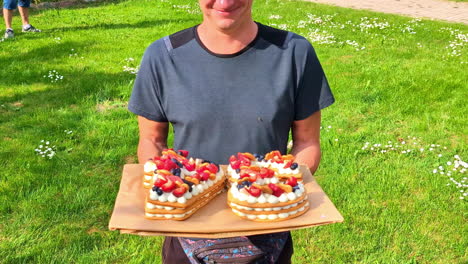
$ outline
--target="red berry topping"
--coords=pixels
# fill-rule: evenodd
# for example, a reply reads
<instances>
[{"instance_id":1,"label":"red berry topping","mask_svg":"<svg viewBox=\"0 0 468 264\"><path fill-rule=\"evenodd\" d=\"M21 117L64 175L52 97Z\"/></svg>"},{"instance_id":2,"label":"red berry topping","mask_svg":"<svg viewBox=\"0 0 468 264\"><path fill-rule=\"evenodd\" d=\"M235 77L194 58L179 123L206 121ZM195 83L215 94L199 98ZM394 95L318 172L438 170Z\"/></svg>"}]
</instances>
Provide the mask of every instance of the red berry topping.
<instances>
[{"instance_id":1,"label":"red berry topping","mask_svg":"<svg viewBox=\"0 0 468 264\"><path fill-rule=\"evenodd\" d=\"M260 173L259 171L259 175L262 179L270 177L269 176L269 170L266 168L261 168Z\"/></svg>"},{"instance_id":2,"label":"red berry topping","mask_svg":"<svg viewBox=\"0 0 468 264\"><path fill-rule=\"evenodd\" d=\"M284 166L285 170L287 168L290 168L293 162L292 160L291 160L287 162Z\"/></svg>"},{"instance_id":3,"label":"red berry topping","mask_svg":"<svg viewBox=\"0 0 468 264\"><path fill-rule=\"evenodd\" d=\"M268 169L269 173L269 176L267 177L271 178L275 175L275 171L270 169Z\"/></svg>"},{"instance_id":4,"label":"red berry topping","mask_svg":"<svg viewBox=\"0 0 468 264\"><path fill-rule=\"evenodd\" d=\"M272 183L268 184L268 185L273 192L277 191L275 190L279 190L282 188L280 188L275 184Z\"/></svg>"},{"instance_id":5,"label":"red berry topping","mask_svg":"<svg viewBox=\"0 0 468 264\"><path fill-rule=\"evenodd\" d=\"M237 160L230 162L231 167L236 170L237 169L239 169L241 165L241 162Z\"/></svg>"},{"instance_id":6,"label":"red berry topping","mask_svg":"<svg viewBox=\"0 0 468 264\"><path fill-rule=\"evenodd\" d=\"M174 196L179 197L183 196L186 193L187 189L185 187L181 186L182 187L177 188L172 192Z\"/></svg>"},{"instance_id":7,"label":"red berry topping","mask_svg":"<svg viewBox=\"0 0 468 264\"><path fill-rule=\"evenodd\" d=\"M172 175L171 176L167 176L167 178L175 183L180 182L178 183L183 183L183 181L180 177Z\"/></svg>"},{"instance_id":8,"label":"red berry topping","mask_svg":"<svg viewBox=\"0 0 468 264\"><path fill-rule=\"evenodd\" d=\"M164 161L160 160L155 160L155 162L157 169L164 169L165 165Z\"/></svg>"},{"instance_id":9,"label":"red berry topping","mask_svg":"<svg viewBox=\"0 0 468 264\"><path fill-rule=\"evenodd\" d=\"M259 189L253 186L249 187L251 188L246 189L249 193L251 195L255 197L259 197L261 195L262 191Z\"/></svg>"},{"instance_id":10,"label":"red berry topping","mask_svg":"<svg viewBox=\"0 0 468 264\"><path fill-rule=\"evenodd\" d=\"M180 152L182 156L187 157L189 153L187 150L179 150L179 152Z\"/></svg>"},{"instance_id":11,"label":"red berry topping","mask_svg":"<svg viewBox=\"0 0 468 264\"><path fill-rule=\"evenodd\" d=\"M173 181L169 180L159 188L165 192L171 192L176 186L176 185Z\"/></svg>"},{"instance_id":12,"label":"red berry topping","mask_svg":"<svg viewBox=\"0 0 468 264\"><path fill-rule=\"evenodd\" d=\"M201 179L200 173L196 173L190 177L194 178L198 180L202 180Z\"/></svg>"},{"instance_id":13,"label":"red berry topping","mask_svg":"<svg viewBox=\"0 0 468 264\"><path fill-rule=\"evenodd\" d=\"M184 166L188 171L192 171L195 170L196 165L191 163L187 161L184 161L183 166L184 164Z\"/></svg>"},{"instance_id":14,"label":"red berry topping","mask_svg":"<svg viewBox=\"0 0 468 264\"><path fill-rule=\"evenodd\" d=\"M246 173L241 173L240 176L241 180L243 178L250 178L250 174Z\"/></svg>"},{"instance_id":15,"label":"red berry topping","mask_svg":"<svg viewBox=\"0 0 468 264\"><path fill-rule=\"evenodd\" d=\"M231 163L238 160L237 159L234 155L230 155L232 156L229 158L229 163Z\"/></svg>"},{"instance_id":16,"label":"red berry topping","mask_svg":"<svg viewBox=\"0 0 468 264\"><path fill-rule=\"evenodd\" d=\"M255 182L257 179L257 174L255 173L251 173L250 175L249 173L250 181L251 182Z\"/></svg>"},{"instance_id":17,"label":"red berry topping","mask_svg":"<svg viewBox=\"0 0 468 264\"><path fill-rule=\"evenodd\" d=\"M208 165L207 164L207 169L212 173L216 173L218 172L218 168L215 164L211 163Z\"/></svg>"},{"instance_id":18,"label":"red berry topping","mask_svg":"<svg viewBox=\"0 0 468 264\"><path fill-rule=\"evenodd\" d=\"M201 172L200 175L202 181L207 181L210 177L210 172L208 171L203 171L205 172Z\"/></svg>"},{"instance_id":19,"label":"red berry topping","mask_svg":"<svg viewBox=\"0 0 468 264\"><path fill-rule=\"evenodd\" d=\"M166 179L162 177L158 177L154 183L155 186L160 187L164 184L167 183L167 179Z\"/></svg>"},{"instance_id":20,"label":"red berry topping","mask_svg":"<svg viewBox=\"0 0 468 264\"><path fill-rule=\"evenodd\" d=\"M287 184L293 187L297 185L297 179L293 176L289 178L286 182L286 184Z\"/></svg>"},{"instance_id":21,"label":"red berry topping","mask_svg":"<svg viewBox=\"0 0 468 264\"><path fill-rule=\"evenodd\" d=\"M242 159L240 162L240 166L249 166L251 165L251 161L248 159Z\"/></svg>"},{"instance_id":22,"label":"red berry topping","mask_svg":"<svg viewBox=\"0 0 468 264\"><path fill-rule=\"evenodd\" d=\"M172 160L168 159L167 158L164 162L164 169L170 171L172 169L177 167L177 166Z\"/></svg>"},{"instance_id":23,"label":"red berry topping","mask_svg":"<svg viewBox=\"0 0 468 264\"><path fill-rule=\"evenodd\" d=\"M281 196L281 193L282 195L285 191L283 189L279 188L278 189L273 191L273 195L277 197Z\"/></svg>"}]
</instances>

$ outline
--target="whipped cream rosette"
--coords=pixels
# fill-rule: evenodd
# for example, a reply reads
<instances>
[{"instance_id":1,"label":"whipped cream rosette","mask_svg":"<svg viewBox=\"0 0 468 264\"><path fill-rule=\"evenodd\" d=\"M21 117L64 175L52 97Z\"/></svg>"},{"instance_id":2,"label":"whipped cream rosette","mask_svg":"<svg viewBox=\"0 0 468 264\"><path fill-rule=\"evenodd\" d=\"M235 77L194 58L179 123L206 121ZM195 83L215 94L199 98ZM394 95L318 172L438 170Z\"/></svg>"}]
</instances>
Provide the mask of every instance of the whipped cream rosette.
<instances>
[{"instance_id":1,"label":"whipped cream rosette","mask_svg":"<svg viewBox=\"0 0 468 264\"><path fill-rule=\"evenodd\" d=\"M224 190L225 180L223 171L216 164L198 159L187 159L188 152L184 151L175 151L171 149L163 151L162 157L156 157L145 164L145 178L144 182L146 188L147 179L146 168L153 168L149 164L154 163L156 167L150 180L152 186L146 194L145 217L149 219L160 219L185 220Z\"/></svg>"}]
</instances>

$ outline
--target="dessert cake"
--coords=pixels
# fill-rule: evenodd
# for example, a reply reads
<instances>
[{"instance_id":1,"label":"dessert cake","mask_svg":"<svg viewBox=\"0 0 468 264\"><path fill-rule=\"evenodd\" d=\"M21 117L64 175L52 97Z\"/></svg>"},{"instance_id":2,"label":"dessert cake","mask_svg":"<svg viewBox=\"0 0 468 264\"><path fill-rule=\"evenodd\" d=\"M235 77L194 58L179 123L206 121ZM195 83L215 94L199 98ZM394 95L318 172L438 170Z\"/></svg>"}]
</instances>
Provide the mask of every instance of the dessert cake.
<instances>
[{"instance_id":1,"label":"dessert cake","mask_svg":"<svg viewBox=\"0 0 468 264\"><path fill-rule=\"evenodd\" d=\"M225 180L223 171L216 164L199 159L187 158L188 152L183 150L175 151L172 149L167 149L162 152L162 156L153 158L145 163L143 184L148 190L146 194L145 215L146 219L160 219L185 220L224 190Z\"/></svg>"},{"instance_id":2,"label":"dessert cake","mask_svg":"<svg viewBox=\"0 0 468 264\"><path fill-rule=\"evenodd\" d=\"M232 212L244 219L256 221L280 221L290 219L301 215L305 213L309 207L307 196L302 180L302 173L299 171L298 164L294 162L294 156L290 155L281 155L279 151L273 151L264 156L248 153L238 153L237 156L231 156L228 168L229 181L231 185L228 192L228 204L231 208Z\"/></svg>"}]
</instances>

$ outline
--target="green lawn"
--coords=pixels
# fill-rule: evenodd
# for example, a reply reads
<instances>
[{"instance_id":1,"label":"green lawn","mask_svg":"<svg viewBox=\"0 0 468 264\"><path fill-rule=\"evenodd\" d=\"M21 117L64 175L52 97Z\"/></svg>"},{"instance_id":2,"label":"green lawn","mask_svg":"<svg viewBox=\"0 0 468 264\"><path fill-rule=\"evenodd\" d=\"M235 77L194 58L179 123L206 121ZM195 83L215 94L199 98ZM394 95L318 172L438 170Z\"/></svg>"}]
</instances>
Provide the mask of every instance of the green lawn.
<instances>
[{"instance_id":1,"label":"green lawn","mask_svg":"<svg viewBox=\"0 0 468 264\"><path fill-rule=\"evenodd\" d=\"M346 219L344 223L294 231L295 246L294 263L468 263L467 219L468 191L463 159L468 160L468 135L466 99L468 95L468 26L346 9L296 1L266 0L254 3L254 18L260 22L297 32L311 40L322 63L336 98L336 103L323 111L322 148L323 158L316 179ZM107 226L118 189L123 164L136 162L137 128L136 118L125 109L135 77L130 68L136 68L146 47L156 39L200 22L201 18L195 1L169 0L150 1L134 0L90 4L67 9L40 10L32 13L31 22L45 32L34 35L21 34L19 18L15 16L16 39L0 41L0 240L0 262L5 263L159 263L162 238L125 235L108 231Z\"/></svg>"}]
</instances>

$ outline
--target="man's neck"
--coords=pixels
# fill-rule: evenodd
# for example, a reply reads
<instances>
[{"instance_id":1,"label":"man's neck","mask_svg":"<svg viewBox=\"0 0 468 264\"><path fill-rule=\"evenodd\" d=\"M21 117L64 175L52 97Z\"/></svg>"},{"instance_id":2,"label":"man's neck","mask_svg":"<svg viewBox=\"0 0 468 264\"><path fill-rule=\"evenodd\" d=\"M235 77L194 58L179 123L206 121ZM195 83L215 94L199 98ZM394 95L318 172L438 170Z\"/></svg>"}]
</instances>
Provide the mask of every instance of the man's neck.
<instances>
[{"instance_id":1,"label":"man's neck","mask_svg":"<svg viewBox=\"0 0 468 264\"><path fill-rule=\"evenodd\" d=\"M203 44L207 48L213 53L222 54L233 54L240 51L250 44L255 38L257 34L258 30L257 24L253 21L247 21L246 23L242 24L237 27L230 30L222 30L212 26L207 23L203 23L198 26L197 31L200 39Z\"/></svg>"}]
</instances>

